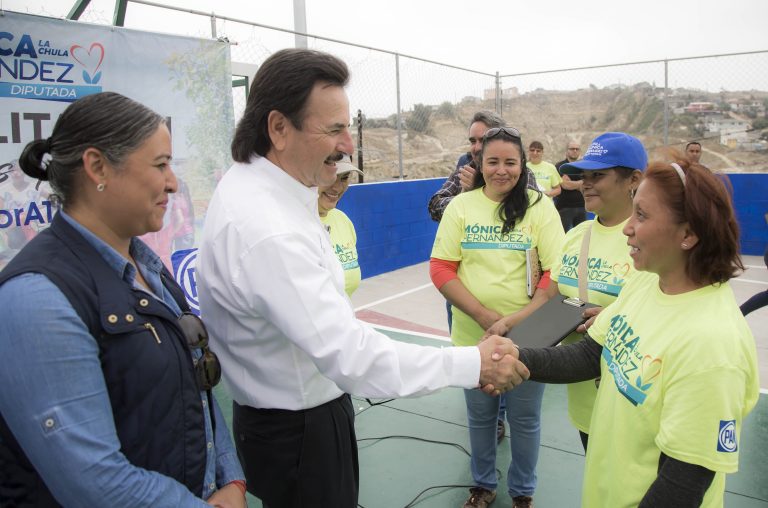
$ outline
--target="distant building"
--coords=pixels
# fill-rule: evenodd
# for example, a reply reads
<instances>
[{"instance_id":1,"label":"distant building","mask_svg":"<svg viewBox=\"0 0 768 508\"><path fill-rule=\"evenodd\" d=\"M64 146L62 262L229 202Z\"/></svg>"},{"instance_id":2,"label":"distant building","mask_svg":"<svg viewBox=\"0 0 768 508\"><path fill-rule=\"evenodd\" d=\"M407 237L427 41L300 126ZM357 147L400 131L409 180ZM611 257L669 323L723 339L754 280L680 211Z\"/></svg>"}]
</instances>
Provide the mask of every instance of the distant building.
<instances>
[{"instance_id":1,"label":"distant building","mask_svg":"<svg viewBox=\"0 0 768 508\"><path fill-rule=\"evenodd\" d=\"M700 113L704 113L716 110L716 104L712 102L691 102L684 108L686 113L690 113L695 114Z\"/></svg>"},{"instance_id":2,"label":"distant building","mask_svg":"<svg viewBox=\"0 0 768 508\"><path fill-rule=\"evenodd\" d=\"M731 108L731 111L746 114L751 114L753 118L759 114L764 114L765 110L765 107L762 101L758 100L742 99L732 99L727 102Z\"/></svg>"},{"instance_id":3,"label":"distant building","mask_svg":"<svg viewBox=\"0 0 768 508\"><path fill-rule=\"evenodd\" d=\"M706 120L705 127L708 132L714 134L719 134L720 138L720 144L735 148L739 145L748 141L748 130L751 129L751 124L744 120L729 118L710 118Z\"/></svg>"},{"instance_id":4,"label":"distant building","mask_svg":"<svg viewBox=\"0 0 768 508\"><path fill-rule=\"evenodd\" d=\"M520 95L517 87L511 87L502 90L502 99L511 99L519 96ZM485 89L483 96L484 100L496 100L496 88L491 89Z\"/></svg>"}]
</instances>

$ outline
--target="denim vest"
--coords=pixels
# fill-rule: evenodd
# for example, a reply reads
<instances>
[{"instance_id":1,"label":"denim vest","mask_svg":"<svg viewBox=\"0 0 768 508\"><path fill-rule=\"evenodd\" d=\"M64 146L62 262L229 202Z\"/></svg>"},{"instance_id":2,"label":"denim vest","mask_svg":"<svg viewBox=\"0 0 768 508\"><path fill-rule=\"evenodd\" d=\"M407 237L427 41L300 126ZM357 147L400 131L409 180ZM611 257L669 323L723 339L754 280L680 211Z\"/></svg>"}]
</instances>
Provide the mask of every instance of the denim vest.
<instances>
[{"instance_id":1,"label":"denim vest","mask_svg":"<svg viewBox=\"0 0 768 508\"><path fill-rule=\"evenodd\" d=\"M133 465L174 478L198 497L202 495L207 452L203 409L190 352L176 317L165 305L122 280L89 243L61 217L56 216L50 226L26 245L0 274L0 285L14 276L25 273L42 273L62 291L99 345L99 356L110 399L116 429L121 445L121 451ZM0 414L0 500L9 501L14 506L59 506L29 461ZM182 291L165 267L161 278L181 309L189 310Z\"/></svg>"}]
</instances>

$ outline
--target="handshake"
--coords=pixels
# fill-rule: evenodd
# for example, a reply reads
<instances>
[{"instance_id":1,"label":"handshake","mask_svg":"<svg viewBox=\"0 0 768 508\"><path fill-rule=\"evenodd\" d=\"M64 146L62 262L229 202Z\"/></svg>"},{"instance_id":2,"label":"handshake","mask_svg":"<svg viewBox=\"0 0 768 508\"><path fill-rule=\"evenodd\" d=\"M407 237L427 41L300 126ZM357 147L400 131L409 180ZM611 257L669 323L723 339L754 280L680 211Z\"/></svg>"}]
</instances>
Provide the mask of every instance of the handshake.
<instances>
[{"instance_id":1,"label":"handshake","mask_svg":"<svg viewBox=\"0 0 768 508\"><path fill-rule=\"evenodd\" d=\"M481 391L490 395L498 395L513 388L529 378L530 373L527 367L519 361L518 349L511 340L497 335L492 335L479 342L478 347L481 357L481 365L479 382Z\"/></svg>"}]
</instances>

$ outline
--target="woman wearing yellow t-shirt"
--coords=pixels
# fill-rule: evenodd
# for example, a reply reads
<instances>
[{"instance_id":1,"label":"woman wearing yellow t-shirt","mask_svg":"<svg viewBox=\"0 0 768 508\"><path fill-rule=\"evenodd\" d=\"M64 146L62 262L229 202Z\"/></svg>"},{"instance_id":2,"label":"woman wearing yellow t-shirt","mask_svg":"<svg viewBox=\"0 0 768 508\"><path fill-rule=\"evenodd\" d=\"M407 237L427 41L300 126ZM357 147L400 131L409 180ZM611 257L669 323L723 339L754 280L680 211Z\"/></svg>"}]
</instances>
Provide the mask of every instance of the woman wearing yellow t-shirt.
<instances>
[{"instance_id":1,"label":"woman wearing yellow t-shirt","mask_svg":"<svg viewBox=\"0 0 768 508\"><path fill-rule=\"evenodd\" d=\"M632 212L632 197L640 182L647 163L646 151L638 139L625 133L609 132L599 136L591 143L582 160L562 165L560 170L574 179L583 179L583 192L586 209L596 215L596 220L583 222L567 233L559 261L552 270L548 295L561 294L568 297L579 297L579 281L578 272L580 252L585 235L589 231L587 265L587 298L589 302L604 307L613 302L634 271L626 244L626 237L622 231ZM590 381L568 385L568 414L572 423L579 431L583 446L586 452L591 414L597 392L596 382ZM502 335L511 327L511 319L518 317L513 315L505 318L491 328L490 332ZM583 338L581 333L572 333L563 344L573 343Z\"/></svg>"},{"instance_id":2,"label":"woman wearing yellow t-shirt","mask_svg":"<svg viewBox=\"0 0 768 508\"><path fill-rule=\"evenodd\" d=\"M582 499L584 507L723 507L725 474L737 471L740 433L743 421L760 396L754 338L737 305L728 281L744 268L739 256L738 226L726 184L702 166L675 153L676 163L651 163L634 198L633 214L624 228L636 273L614 302L598 315L585 340L562 347L519 350L520 360L529 367L532 379L547 382L575 382L602 376L590 426Z\"/></svg>"},{"instance_id":3,"label":"woman wearing yellow t-shirt","mask_svg":"<svg viewBox=\"0 0 768 508\"><path fill-rule=\"evenodd\" d=\"M319 186L318 191L318 210L321 221L325 226L329 234L334 251L344 270L345 284L345 291L349 297L359 286L361 279L361 271L359 267L356 246L356 232L353 224L344 212L336 208L339 201L349 187L349 178L352 173L362 174L362 171L345 161L337 161L336 166L336 180L331 186Z\"/></svg>"},{"instance_id":4,"label":"woman wearing yellow t-shirt","mask_svg":"<svg viewBox=\"0 0 768 508\"><path fill-rule=\"evenodd\" d=\"M448 205L439 226L432 252L430 267L433 282L453 307L452 342L459 346L476 345L486 329L502 317L530 304L526 289L526 249L537 248L542 267L548 271L557 261L564 235L559 216L551 200L543 199L540 191L527 189L528 172L524 171L526 159L519 133L514 129L502 127L488 130L483 139L480 170L476 175L476 189L458 195ZM507 477L507 489L516 507L530 506L536 483L536 473L540 436L540 412L544 386L536 383L525 383L523 387L505 393L512 458ZM464 507L485 507L495 498L497 482L495 470L496 448L496 429L500 397L492 397L478 390L465 390L471 447L471 470L475 485Z\"/></svg>"}]
</instances>

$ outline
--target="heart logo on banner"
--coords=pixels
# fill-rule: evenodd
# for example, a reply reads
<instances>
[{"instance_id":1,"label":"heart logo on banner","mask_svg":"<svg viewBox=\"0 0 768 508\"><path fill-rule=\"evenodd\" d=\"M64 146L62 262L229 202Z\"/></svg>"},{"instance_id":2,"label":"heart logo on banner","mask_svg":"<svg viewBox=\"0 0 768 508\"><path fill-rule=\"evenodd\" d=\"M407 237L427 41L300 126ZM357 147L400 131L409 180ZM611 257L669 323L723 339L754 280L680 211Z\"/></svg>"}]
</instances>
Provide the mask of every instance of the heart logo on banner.
<instances>
[{"instance_id":1,"label":"heart logo on banner","mask_svg":"<svg viewBox=\"0 0 768 508\"><path fill-rule=\"evenodd\" d=\"M77 45L70 46L70 55L84 68L83 75L85 82L91 84L98 83L101 73L98 71L103 61L105 53L102 43L94 42L87 51L83 46Z\"/></svg>"}]
</instances>

